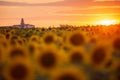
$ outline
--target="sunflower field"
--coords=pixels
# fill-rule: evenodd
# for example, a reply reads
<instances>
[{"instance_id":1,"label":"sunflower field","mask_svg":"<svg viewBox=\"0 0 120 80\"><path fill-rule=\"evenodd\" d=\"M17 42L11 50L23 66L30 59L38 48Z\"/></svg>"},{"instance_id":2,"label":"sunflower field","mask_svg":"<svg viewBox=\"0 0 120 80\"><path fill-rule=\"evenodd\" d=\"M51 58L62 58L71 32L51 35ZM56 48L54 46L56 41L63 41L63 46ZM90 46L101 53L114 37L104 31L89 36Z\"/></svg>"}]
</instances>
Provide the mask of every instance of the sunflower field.
<instances>
[{"instance_id":1,"label":"sunflower field","mask_svg":"<svg viewBox=\"0 0 120 80\"><path fill-rule=\"evenodd\" d=\"M29 29L27 28L24 29L20 28L0 28L0 80L120 80L120 25L100 26L80 26L80 27L68 25L60 25L60 27L38 28Z\"/></svg>"}]
</instances>

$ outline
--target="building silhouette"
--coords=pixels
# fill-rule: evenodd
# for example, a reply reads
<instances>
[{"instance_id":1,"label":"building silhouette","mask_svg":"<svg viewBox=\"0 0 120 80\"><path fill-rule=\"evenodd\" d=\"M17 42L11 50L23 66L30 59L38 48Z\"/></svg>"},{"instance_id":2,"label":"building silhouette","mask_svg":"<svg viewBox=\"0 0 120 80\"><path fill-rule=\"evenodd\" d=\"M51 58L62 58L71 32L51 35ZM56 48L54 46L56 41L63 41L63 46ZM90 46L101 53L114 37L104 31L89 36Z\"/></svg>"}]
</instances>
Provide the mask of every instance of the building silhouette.
<instances>
[{"instance_id":1,"label":"building silhouette","mask_svg":"<svg viewBox=\"0 0 120 80\"><path fill-rule=\"evenodd\" d=\"M35 28L35 26L30 24L25 24L24 19L25 18L22 18L20 24L21 25L14 25L11 27L18 28Z\"/></svg>"}]
</instances>

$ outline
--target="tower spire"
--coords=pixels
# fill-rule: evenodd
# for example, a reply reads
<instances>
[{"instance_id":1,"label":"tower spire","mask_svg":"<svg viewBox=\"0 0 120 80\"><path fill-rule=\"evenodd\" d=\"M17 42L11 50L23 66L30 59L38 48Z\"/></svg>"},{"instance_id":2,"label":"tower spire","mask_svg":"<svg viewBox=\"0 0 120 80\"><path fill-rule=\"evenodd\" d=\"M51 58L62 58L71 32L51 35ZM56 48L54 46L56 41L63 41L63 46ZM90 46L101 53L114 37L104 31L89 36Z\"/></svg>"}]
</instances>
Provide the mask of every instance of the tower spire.
<instances>
[{"instance_id":1,"label":"tower spire","mask_svg":"<svg viewBox=\"0 0 120 80\"><path fill-rule=\"evenodd\" d=\"M21 28L24 28L25 23L24 25L24 19L22 17L21 22Z\"/></svg>"}]
</instances>

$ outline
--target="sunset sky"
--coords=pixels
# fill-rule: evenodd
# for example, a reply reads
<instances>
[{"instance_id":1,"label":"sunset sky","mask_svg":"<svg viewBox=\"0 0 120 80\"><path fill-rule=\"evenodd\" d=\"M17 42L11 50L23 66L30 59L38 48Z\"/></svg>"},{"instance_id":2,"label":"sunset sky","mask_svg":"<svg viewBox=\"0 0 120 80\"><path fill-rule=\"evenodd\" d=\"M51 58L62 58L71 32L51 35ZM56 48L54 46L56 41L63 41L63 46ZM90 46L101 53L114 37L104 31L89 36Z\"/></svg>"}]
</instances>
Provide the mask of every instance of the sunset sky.
<instances>
[{"instance_id":1,"label":"sunset sky","mask_svg":"<svg viewBox=\"0 0 120 80\"><path fill-rule=\"evenodd\" d=\"M80 25L91 24L95 24L99 21L104 20L116 20L118 23L120 20L120 0L22 0L0 0L0 26L12 25L16 24L20 24L20 19L23 18L25 19L25 23L27 23L34 24L36 27L51 26L49 25L53 26L53 25L57 26L60 24L65 24Z\"/></svg>"}]
</instances>

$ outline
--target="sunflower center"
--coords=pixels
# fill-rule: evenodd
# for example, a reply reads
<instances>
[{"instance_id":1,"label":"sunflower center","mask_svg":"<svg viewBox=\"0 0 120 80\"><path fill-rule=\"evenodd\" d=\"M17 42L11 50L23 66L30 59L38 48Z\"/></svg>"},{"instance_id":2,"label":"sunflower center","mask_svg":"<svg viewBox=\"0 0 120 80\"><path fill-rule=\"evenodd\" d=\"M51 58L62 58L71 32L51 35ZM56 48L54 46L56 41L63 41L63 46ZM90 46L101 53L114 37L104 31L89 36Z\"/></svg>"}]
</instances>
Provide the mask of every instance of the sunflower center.
<instances>
[{"instance_id":1,"label":"sunflower center","mask_svg":"<svg viewBox=\"0 0 120 80\"><path fill-rule=\"evenodd\" d=\"M12 57L13 58L17 56L24 56L24 52L22 50L16 49L12 51L11 50L10 57Z\"/></svg>"},{"instance_id":2,"label":"sunflower center","mask_svg":"<svg viewBox=\"0 0 120 80\"><path fill-rule=\"evenodd\" d=\"M17 65L13 67L12 68L10 71L10 76L15 80L22 80L26 77L28 73L27 69L24 65L18 64L20 65Z\"/></svg>"},{"instance_id":3,"label":"sunflower center","mask_svg":"<svg viewBox=\"0 0 120 80\"><path fill-rule=\"evenodd\" d=\"M40 64L45 68L50 68L54 67L56 62L56 58L54 54L49 52L48 52L44 54L43 54L40 59Z\"/></svg>"},{"instance_id":4,"label":"sunflower center","mask_svg":"<svg viewBox=\"0 0 120 80\"><path fill-rule=\"evenodd\" d=\"M70 41L72 45L76 46L80 46L83 42L84 44L84 39L82 35L77 33L78 34L75 34L70 37Z\"/></svg>"},{"instance_id":5,"label":"sunflower center","mask_svg":"<svg viewBox=\"0 0 120 80\"><path fill-rule=\"evenodd\" d=\"M92 61L96 64L98 64L104 61L106 56L106 53L104 49L103 48L100 48L96 49L93 53L92 57Z\"/></svg>"},{"instance_id":6,"label":"sunflower center","mask_svg":"<svg viewBox=\"0 0 120 80\"><path fill-rule=\"evenodd\" d=\"M120 80L120 66L118 66L116 70L116 74L117 80Z\"/></svg>"},{"instance_id":7,"label":"sunflower center","mask_svg":"<svg viewBox=\"0 0 120 80\"><path fill-rule=\"evenodd\" d=\"M118 50L120 50L120 38L119 38L115 40L113 44L113 47Z\"/></svg>"},{"instance_id":8,"label":"sunflower center","mask_svg":"<svg viewBox=\"0 0 120 80\"><path fill-rule=\"evenodd\" d=\"M47 35L49 36L46 36L44 40L45 42L45 43L49 44L53 42L53 40L54 40L52 35Z\"/></svg>"},{"instance_id":9,"label":"sunflower center","mask_svg":"<svg viewBox=\"0 0 120 80\"><path fill-rule=\"evenodd\" d=\"M65 75L61 75L57 80L78 80L75 75L69 74L63 74Z\"/></svg>"},{"instance_id":10,"label":"sunflower center","mask_svg":"<svg viewBox=\"0 0 120 80\"><path fill-rule=\"evenodd\" d=\"M77 64L75 63L80 63L83 59L82 55L78 52L76 52L72 54L71 57L71 62Z\"/></svg>"},{"instance_id":11,"label":"sunflower center","mask_svg":"<svg viewBox=\"0 0 120 80\"><path fill-rule=\"evenodd\" d=\"M29 45L28 48L30 53L34 53L35 51L35 46L33 45Z\"/></svg>"}]
</instances>

